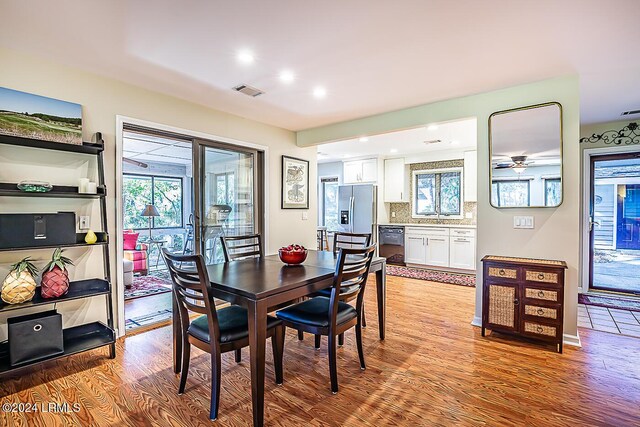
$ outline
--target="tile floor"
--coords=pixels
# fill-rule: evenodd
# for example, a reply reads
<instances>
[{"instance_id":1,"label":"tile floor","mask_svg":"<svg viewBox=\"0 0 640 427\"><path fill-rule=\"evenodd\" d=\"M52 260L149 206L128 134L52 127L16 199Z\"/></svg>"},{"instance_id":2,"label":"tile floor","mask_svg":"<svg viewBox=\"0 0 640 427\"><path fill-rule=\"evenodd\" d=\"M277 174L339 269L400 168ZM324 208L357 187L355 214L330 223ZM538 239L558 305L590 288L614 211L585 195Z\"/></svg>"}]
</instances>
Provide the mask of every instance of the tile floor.
<instances>
[{"instance_id":1,"label":"tile floor","mask_svg":"<svg viewBox=\"0 0 640 427\"><path fill-rule=\"evenodd\" d=\"M640 338L640 312L627 310L616 309L590 305L578 304L578 326L581 327L618 334L632 336Z\"/></svg>"}]
</instances>

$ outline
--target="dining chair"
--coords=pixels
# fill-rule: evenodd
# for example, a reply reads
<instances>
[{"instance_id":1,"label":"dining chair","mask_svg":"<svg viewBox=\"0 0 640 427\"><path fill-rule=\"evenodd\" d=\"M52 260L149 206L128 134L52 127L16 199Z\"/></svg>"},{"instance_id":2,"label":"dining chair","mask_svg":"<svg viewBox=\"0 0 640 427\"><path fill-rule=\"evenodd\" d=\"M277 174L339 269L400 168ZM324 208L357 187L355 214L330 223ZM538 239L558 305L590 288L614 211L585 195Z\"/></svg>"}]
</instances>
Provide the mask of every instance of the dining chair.
<instances>
[{"instance_id":1,"label":"dining chair","mask_svg":"<svg viewBox=\"0 0 640 427\"><path fill-rule=\"evenodd\" d=\"M366 368L363 351L362 340L361 319L363 300L367 277L374 253L375 246L371 245L363 249L340 249L330 291L330 297L318 296L280 310L276 311L276 317L282 321L284 326L318 335L328 335L329 363L331 383L331 390L334 395L338 392L337 365L337 358L336 349L338 336L354 326L356 330L356 340L361 370ZM355 297L357 301L355 308L342 300L341 288L345 283L352 293L349 297Z\"/></svg>"},{"instance_id":2,"label":"dining chair","mask_svg":"<svg viewBox=\"0 0 640 427\"><path fill-rule=\"evenodd\" d=\"M355 248L353 247L365 248L369 246L371 241L371 233L355 233L337 232L334 234L333 249L333 253L336 255L341 248ZM341 293L340 297L343 302L350 302L355 298L352 287L356 285L349 285L341 288ZM329 297L331 292L330 287L314 293L315 296L324 296ZM366 329L366 319L364 307L364 303L363 301L362 314L362 326ZM320 349L320 335L315 335L315 348ZM340 335L338 338L338 346L344 345L344 335Z\"/></svg>"},{"instance_id":3,"label":"dining chair","mask_svg":"<svg viewBox=\"0 0 640 427\"><path fill-rule=\"evenodd\" d=\"M224 255L225 261L228 262L251 257L263 257L263 248L260 234L248 234L250 235L234 236L221 236L222 247Z\"/></svg>"},{"instance_id":4,"label":"dining chair","mask_svg":"<svg viewBox=\"0 0 640 427\"><path fill-rule=\"evenodd\" d=\"M179 394L184 394L189 368L191 345L211 354L212 373L210 419L215 420L218 415L221 373L221 354L230 351L238 351L249 345L248 328L248 314L245 308L235 305L217 309L210 288L210 284L203 257L199 255L173 255L164 247L162 252L170 273L173 284L172 290L178 306L178 313L181 326L182 360ZM267 338L271 337L276 384L283 384L283 354L285 329L281 321L269 315L267 321ZM189 311L202 315L190 321ZM182 265L195 266L186 270Z\"/></svg>"}]
</instances>

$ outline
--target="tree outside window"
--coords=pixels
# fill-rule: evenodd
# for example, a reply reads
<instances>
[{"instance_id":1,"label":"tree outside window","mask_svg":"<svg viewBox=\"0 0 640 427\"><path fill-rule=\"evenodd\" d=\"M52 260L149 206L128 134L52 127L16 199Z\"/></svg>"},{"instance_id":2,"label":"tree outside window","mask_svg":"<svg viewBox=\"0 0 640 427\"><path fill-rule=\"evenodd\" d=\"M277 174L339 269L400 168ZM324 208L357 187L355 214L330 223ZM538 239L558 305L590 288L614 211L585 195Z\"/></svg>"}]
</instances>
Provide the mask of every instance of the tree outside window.
<instances>
[{"instance_id":1,"label":"tree outside window","mask_svg":"<svg viewBox=\"0 0 640 427\"><path fill-rule=\"evenodd\" d=\"M545 206L554 207L560 205L561 201L561 178L553 178L544 180L545 188Z\"/></svg>"},{"instance_id":2,"label":"tree outside window","mask_svg":"<svg viewBox=\"0 0 640 427\"><path fill-rule=\"evenodd\" d=\"M154 204L161 216L152 218L152 228L156 229L165 228L181 228L183 224L183 209L182 178L124 174L123 180L124 229L141 229L148 228L148 218L139 215L147 204Z\"/></svg>"},{"instance_id":3,"label":"tree outside window","mask_svg":"<svg viewBox=\"0 0 640 427\"><path fill-rule=\"evenodd\" d=\"M515 207L530 206L530 184L529 180L501 180L492 182L492 205L498 207Z\"/></svg>"},{"instance_id":4,"label":"tree outside window","mask_svg":"<svg viewBox=\"0 0 640 427\"><path fill-rule=\"evenodd\" d=\"M436 171L424 171L416 172L414 176L414 216L433 216L437 215L448 216L458 216L462 214L462 193L461 189L462 181L462 175L461 170Z\"/></svg>"}]
</instances>

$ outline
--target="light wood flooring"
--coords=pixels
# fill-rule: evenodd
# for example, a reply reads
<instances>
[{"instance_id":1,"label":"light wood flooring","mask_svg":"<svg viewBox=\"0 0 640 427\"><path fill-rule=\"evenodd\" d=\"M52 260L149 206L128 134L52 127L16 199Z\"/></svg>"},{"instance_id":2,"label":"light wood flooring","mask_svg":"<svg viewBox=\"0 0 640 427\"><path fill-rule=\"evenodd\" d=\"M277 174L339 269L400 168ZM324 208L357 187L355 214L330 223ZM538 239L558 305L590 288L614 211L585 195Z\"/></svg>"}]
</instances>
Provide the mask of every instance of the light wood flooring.
<instances>
[{"instance_id":1,"label":"light wood flooring","mask_svg":"<svg viewBox=\"0 0 640 427\"><path fill-rule=\"evenodd\" d=\"M265 424L271 426L407 426L524 425L531 426L640 425L640 339L581 328L583 348L565 347L565 354L554 353L553 347L509 339L496 335L481 339L479 329L471 326L475 289L389 276L387 340L378 341L374 286L369 286L367 294L368 328L363 332L367 369L360 371L352 330L348 333L345 346L338 350L339 395L332 395L329 388L328 360L325 338L319 351L314 350L311 336L300 342L292 331L288 332L285 345L285 383L281 386L274 385L270 346L267 346L267 369L265 403ZM59 402L80 403L80 412L63 414L45 413L18 414L0 412L0 426L212 426L246 426L251 424L250 383L247 349L243 350L243 363L235 364L232 353L223 355L222 388L220 418L214 423L208 420L210 372L208 355L195 349L185 395L177 396L178 379L171 370L170 327L164 327L120 340L116 360L106 359L106 349L79 355L21 372L23 376L3 377L0 386L0 402Z\"/></svg>"}]
</instances>

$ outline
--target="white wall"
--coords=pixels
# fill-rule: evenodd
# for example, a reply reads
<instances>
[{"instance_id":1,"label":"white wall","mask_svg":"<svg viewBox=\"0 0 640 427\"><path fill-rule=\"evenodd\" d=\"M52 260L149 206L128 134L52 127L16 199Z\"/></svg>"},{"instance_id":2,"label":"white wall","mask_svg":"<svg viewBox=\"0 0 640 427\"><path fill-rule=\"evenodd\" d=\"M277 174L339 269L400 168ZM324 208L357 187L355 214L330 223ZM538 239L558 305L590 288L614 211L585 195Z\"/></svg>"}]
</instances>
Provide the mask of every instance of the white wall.
<instances>
[{"instance_id":1,"label":"white wall","mask_svg":"<svg viewBox=\"0 0 640 427\"><path fill-rule=\"evenodd\" d=\"M366 134L376 134L420 126L430 123L473 117L477 117L478 165L478 207L477 230L478 260L488 254L565 260L569 267L566 278L565 293L565 319L564 324L565 342L569 344L579 344L577 333L577 297L580 265L579 254L580 189L579 122L579 82L577 76L567 76L475 95L428 104L298 132L297 141L299 146L304 147L325 142L347 139ZM563 105L564 202L556 208L495 209L489 203L489 175L488 118L494 112L552 101L557 101ZM535 230L513 230L513 215L532 215L535 219ZM476 289L476 306L474 323L479 322L482 308L482 290L479 285ZM482 283L482 271L478 271L478 283Z\"/></svg>"},{"instance_id":2,"label":"white wall","mask_svg":"<svg viewBox=\"0 0 640 427\"><path fill-rule=\"evenodd\" d=\"M262 145L269 147L269 176L270 190L267 195L269 223L269 236L268 247L272 251L285 244L295 241L310 247L315 247L315 229L317 221L316 186L310 189L309 220L302 220L301 210L280 210L281 155L285 154L310 160L310 182L316 182L316 149L296 146L293 132L208 108L176 98L149 91L114 80L6 49L0 49L0 86L78 103L83 106L83 138L88 141L96 130L102 132L106 145L105 152L108 195L107 201L111 239L111 259L115 261L115 215L116 211L115 188L115 146L116 114ZM17 148L0 146L1 180L44 179L60 184L74 185L79 177L90 168L95 175L95 167L86 165L81 158L27 149L31 154L17 153ZM29 200L25 198L16 205L10 205L3 200L0 208L3 212L16 211L20 208L36 212L48 212L73 208L79 213L92 209L92 227L98 228L97 211L81 202L50 199ZM102 303L95 298L90 301L71 302L58 305L66 326L104 317ZM86 249L74 249L74 253L69 252L78 265L72 270L72 279L101 276L98 248ZM10 263L30 253L0 254L0 276L4 277ZM49 257L50 250L33 252L36 258L41 260ZM111 265L111 274L115 281L115 266ZM4 328L0 333L0 341L5 335Z\"/></svg>"}]
</instances>

